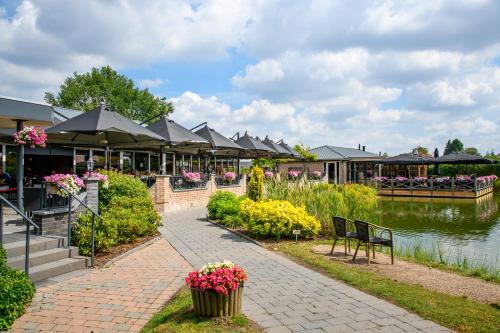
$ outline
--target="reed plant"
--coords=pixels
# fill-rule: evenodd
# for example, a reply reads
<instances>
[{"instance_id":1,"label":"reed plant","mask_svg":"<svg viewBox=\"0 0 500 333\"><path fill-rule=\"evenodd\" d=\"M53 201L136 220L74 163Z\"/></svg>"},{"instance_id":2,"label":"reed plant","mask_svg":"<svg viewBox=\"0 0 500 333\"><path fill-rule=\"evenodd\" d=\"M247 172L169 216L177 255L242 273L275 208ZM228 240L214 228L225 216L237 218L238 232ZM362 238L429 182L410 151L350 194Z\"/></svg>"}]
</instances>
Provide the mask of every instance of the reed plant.
<instances>
[{"instance_id":1,"label":"reed plant","mask_svg":"<svg viewBox=\"0 0 500 333\"><path fill-rule=\"evenodd\" d=\"M447 251L439 244L429 244L418 241L407 243L399 243L395 248L395 252L396 256L408 259L415 262L428 265L434 267L446 268L470 276L476 276L488 281L500 283L500 270L498 267L498 262L493 264L489 263L483 258L466 256L459 248L456 253L451 253L451 249ZM388 250L383 249L383 252L388 253Z\"/></svg>"},{"instance_id":2,"label":"reed plant","mask_svg":"<svg viewBox=\"0 0 500 333\"><path fill-rule=\"evenodd\" d=\"M369 222L376 222L377 193L373 188L359 184L335 185L323 183L319 183L303 179L292 182L285 178L279 177L275 177L265 182L265 196L267 199L282 200L286 200L290 202L294 205L304 207L309 214L315 216L321 223L323 235L330 235L332 231L332 216L341 216L353 220L357 219Z\"/></svg>"}]
</instances>

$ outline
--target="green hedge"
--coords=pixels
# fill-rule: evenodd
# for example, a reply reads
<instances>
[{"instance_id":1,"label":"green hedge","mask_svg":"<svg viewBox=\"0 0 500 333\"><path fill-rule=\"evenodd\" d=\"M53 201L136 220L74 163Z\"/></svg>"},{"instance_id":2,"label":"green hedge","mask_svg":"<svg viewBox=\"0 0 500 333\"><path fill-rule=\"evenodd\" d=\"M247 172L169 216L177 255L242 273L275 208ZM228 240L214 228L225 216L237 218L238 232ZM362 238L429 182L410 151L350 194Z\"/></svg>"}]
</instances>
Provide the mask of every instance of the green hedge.
<instances>
[{"instance_id":1,"label":"green hedge","mask_svg":"<svg viewBox=\"0 0 500 333\"><path fill-rule=\"evenodd\" d=\"M31 301L35 291L33 284L24 272L12 270L6 266L6 254L4 249L0 246L0 330L8 330L11 326L16 318L20 317L24 313L26 304Z\"/></svg>"},{"instance_id":2,"label":"green hedge","mask_svg":"<svg viewBox=\"0 0 500 333\"><path fill-rule=\"evenodd\" d=\"M141 237L153 235L161 224L161 220L155 209L155 208L146 186L142 181L135 177L114 171L99 170L99 172L108 176L109 184L107 188L100 187L99 192L99 201L100 213L103 218L102 222L96 218L95 253L105 252L115 245L129 243ZM91 255L91 232L92 214L81 215L75 225L74 234L74 239L75 243L79 248L81 255Z\"/></svg>"}]
</instances>

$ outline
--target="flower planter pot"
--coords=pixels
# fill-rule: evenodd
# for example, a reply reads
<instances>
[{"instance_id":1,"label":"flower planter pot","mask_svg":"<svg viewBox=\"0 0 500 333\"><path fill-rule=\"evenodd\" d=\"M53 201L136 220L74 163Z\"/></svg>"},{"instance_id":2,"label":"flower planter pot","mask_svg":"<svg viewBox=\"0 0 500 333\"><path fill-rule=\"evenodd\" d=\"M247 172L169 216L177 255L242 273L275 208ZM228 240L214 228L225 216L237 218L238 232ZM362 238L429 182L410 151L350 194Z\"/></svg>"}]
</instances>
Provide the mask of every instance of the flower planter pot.
<instances>
[{"instance_id":1,"label":"flower planter pot","mask_svg":"<svg viewBox=\"0 0 500 333\"><path fill-rule=\"evenodd\" d=\"M46 190L47 194L54 195L58 194L58 186L53 184L46 184Z\"/></svg>"},{"instance_id":2,"label":"flower planter pot","mask_svg":"<svg viewBox=\"0 0 500 333\"><path fill-rule=\"evenodd\" d=\"M191 288L191 292L194 309L195 314L202 317L230 317L241 313L243 290L242 286L237 289L230 292L227 296L210 291L205 291L193 288Z\"/></svg>"}]
</instances>

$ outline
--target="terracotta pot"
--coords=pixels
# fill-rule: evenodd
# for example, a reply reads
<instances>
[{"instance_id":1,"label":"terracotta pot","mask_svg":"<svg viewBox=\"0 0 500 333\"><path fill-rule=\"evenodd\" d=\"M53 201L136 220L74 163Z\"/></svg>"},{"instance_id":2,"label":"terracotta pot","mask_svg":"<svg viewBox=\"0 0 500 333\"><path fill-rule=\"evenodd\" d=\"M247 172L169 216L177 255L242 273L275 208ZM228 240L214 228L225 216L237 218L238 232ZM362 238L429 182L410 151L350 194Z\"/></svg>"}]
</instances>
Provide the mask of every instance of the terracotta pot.
<instances>
[{"instance_id":1,"label":"terracotta pot","mask_svg":"<svg viewBox=\"0 0 500 333\"><path fill-rule=\"evenodd\" d=\"M241 313L243 290L243 285L237 289L230 292L227 296L211 291L205 291L192 288L191 292L194 309L195 314L202 317L230 317Z\"/></svg>"}]
</instances>

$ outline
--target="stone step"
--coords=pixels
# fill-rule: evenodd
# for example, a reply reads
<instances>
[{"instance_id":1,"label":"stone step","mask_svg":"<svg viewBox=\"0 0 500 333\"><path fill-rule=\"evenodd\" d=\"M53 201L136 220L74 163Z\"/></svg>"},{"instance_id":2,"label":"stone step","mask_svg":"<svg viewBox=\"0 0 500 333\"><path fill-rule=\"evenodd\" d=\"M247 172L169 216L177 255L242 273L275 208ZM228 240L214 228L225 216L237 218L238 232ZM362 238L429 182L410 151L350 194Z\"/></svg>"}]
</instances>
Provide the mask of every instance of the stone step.
<instances>
[{"instance_id":1,"label":"stone step","mask_svg":"<svg viewBox=\"0 0 500 333\"><path fill-rule=\"evenodd\" d=\"M29 276L32 281L36 282L50 278L56 276L74 271L83 269L87 267L88 258L79 256L72 258L66 258L55 261L32 267L29 271Z\"/></svg>"},{"instance_id":2,"label":"stone step","mask_svg":"<svg viewBox=\"0 0 500 333\"><path fill-rule=\"evenodd\" d=\"M67 258L78 256L78 247L71 247L69 248L54 248L46 250L30 253L30 267L41 265L54 261L62 259ZM14 269L23 270L25 266L25 254L22 255L8 258L7 263L8 266Z\"/></svg>"},{"instance_id":3,"label":"stone step","mask_svg":"<svg viewBox=\"0 0 500 333\"><path fill-rule=\"evenodd\" d=\"M30 238L30 256L35 253L41 251L52 249L64 246L64 237L51 237L39 236L31 235ZM6 243L3 246L7 253L7 257L10 258L20 256L25 254L26 241L24 239L22 240Z\"/></svg>"}]
</instances>

